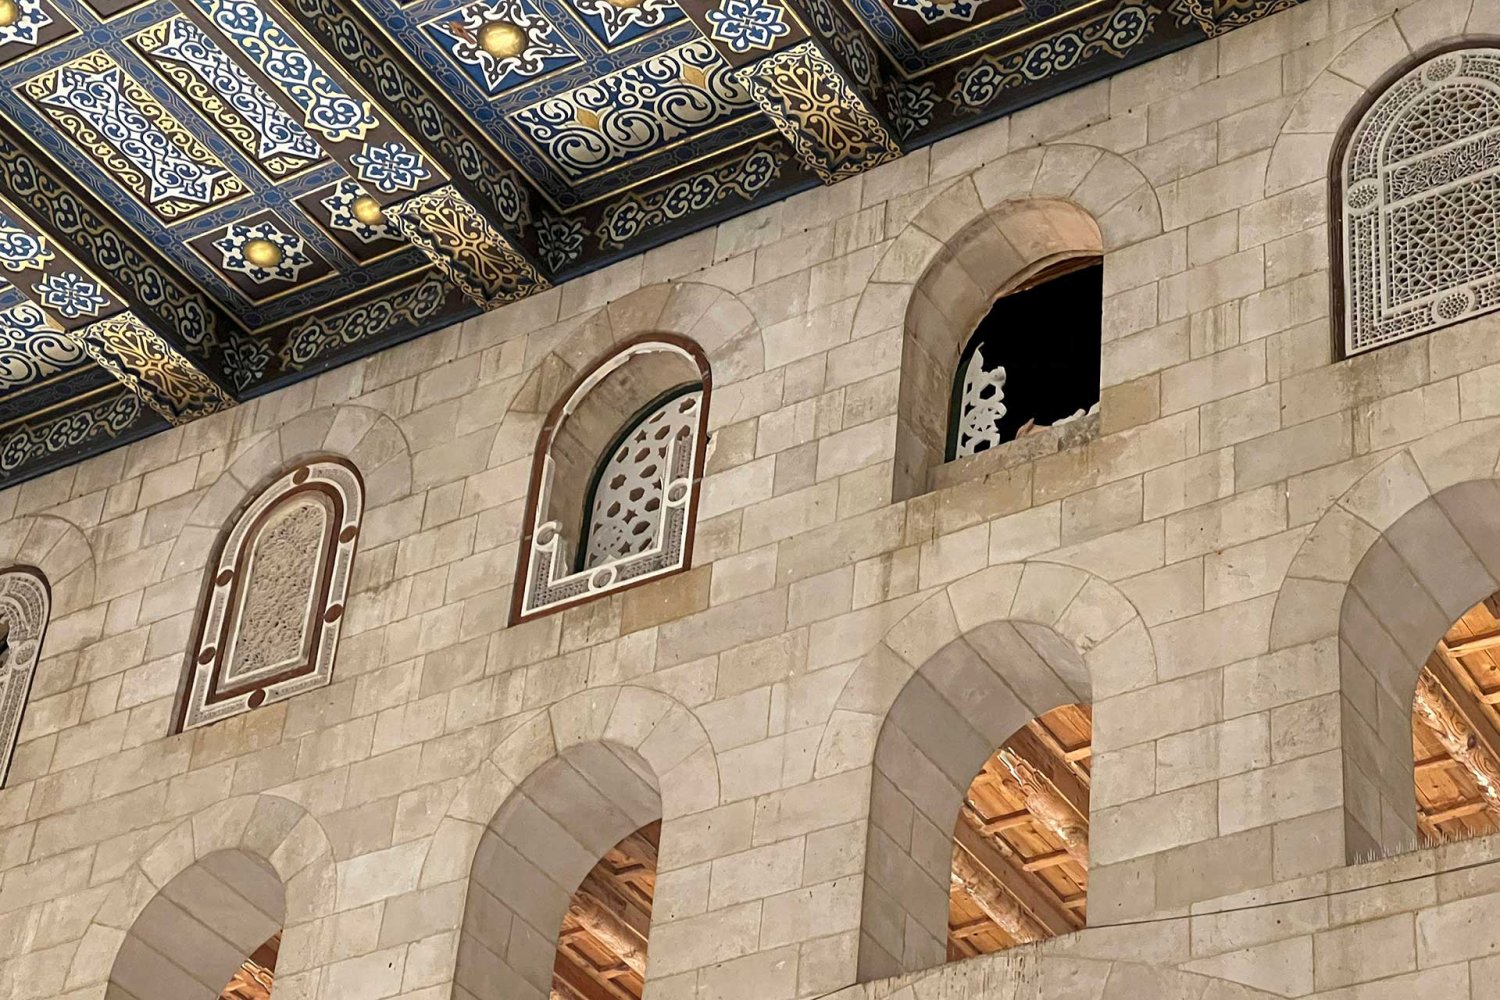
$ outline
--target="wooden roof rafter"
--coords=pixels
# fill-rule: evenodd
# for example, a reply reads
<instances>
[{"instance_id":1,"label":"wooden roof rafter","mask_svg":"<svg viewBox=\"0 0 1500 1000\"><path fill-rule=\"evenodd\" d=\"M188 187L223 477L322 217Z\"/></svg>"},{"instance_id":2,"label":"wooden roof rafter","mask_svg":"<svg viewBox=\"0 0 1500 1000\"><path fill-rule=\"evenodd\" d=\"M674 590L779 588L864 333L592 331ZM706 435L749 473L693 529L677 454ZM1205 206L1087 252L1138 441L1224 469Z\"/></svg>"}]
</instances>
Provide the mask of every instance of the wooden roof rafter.
<instances>
[{"instance_id":1,"label":"wooden roof rafter","mask_svg":"<svg viewBox=\"0 0 1500 1000\"><path fill-rule=\"evenodd\" d=\"M1086 708L1066 705L1018 731L992 755L971 784L956 824L949 935L950 956L956 958L996 951L1024 941L1070 933L1086 924L1087 842L1091 747L1091 718Z\"/></svg>"}]
</instances>

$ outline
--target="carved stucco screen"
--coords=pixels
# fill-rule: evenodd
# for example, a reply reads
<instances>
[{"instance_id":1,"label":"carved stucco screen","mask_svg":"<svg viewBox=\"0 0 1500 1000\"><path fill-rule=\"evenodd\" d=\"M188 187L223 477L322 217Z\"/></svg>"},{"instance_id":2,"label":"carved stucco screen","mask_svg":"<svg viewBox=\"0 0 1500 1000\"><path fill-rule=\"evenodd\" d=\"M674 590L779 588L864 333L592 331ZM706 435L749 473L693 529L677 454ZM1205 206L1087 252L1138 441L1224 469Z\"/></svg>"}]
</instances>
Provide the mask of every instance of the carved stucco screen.
<instances>
[{"instance_id":1,"label":"carved stucco screen","mask_svg":"<svg viewBox=\"0 0 1500 1000\"><path fill-rule=\"evenodd\" d=\"M1358 354L1500 308L1500 49L1461 49L1439 53L1395 80L1373 101L1349 134L1342 158L1335 207L1342 214L1341 247L1343 262L1343 350L1346 355Z\"/></svg>"},{"instance_id":2,"label":"carved stucco screen","mask_svg":"<svg viewBox=\"0 0 1500 1000\"><path fill-rule=\"evenodd\" d=\"M227 532L212 565L177 716L177 731L208 724L330 683L363 507L363 485L357 470L342 460L330 458L307 462L287 471L243 508Z\"/></svg>"},{"instance_id":3,"label":"carved stucco screen","mask_svg":"<svg viewBox=\"0 0 1500 1000\"><path fill-rule=\"evenodd\" d=\"M37 665L50 612L50 593L46 581L37 571L26 568L11 568L0 572L0 618L7 630L4 650L0 654L0 787L4 786L15 750L28 697Z\"/></svg>"},{"instance_id":4,"label":"carved stucco screen","mask_svg":"<svg viewBox=\"0 0 1500 1000\"><path fill-rule=\"evenodd\" d=\"M670 526L680 535L687 525L668 521L666 508L685 508L702 396L702 389L692 389L668 398L626 429L618 445L607 455L598 477L589 514L588 537L584 568L591 569L613 562L631 558L664 546L680 549L663 527Z\"/></svg>"}]
</instances>

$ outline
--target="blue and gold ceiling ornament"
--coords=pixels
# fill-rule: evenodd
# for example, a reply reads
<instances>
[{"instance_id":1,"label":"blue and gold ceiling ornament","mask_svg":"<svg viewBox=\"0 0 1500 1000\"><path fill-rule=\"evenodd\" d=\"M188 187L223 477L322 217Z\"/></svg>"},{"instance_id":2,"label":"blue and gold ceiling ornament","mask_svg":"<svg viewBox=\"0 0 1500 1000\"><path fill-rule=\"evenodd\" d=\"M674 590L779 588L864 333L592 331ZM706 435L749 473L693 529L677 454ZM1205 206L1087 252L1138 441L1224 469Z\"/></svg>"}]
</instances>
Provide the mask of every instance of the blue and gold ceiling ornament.
<instances>
[{"instance_id":1,"label":"blue and gold ceiling ornament","mask_svg":"<svg viewBox=\"0 0 1500 1000\"><path fill-rule=\"evenodd\" d=\"M1136 2L1132 0L1072 29L1044 39L1020 50L1002 54L987 55L960 71L948 95L949 102L960 112L980 110L990 105L1003 93L1019 89L1030 83L1044 83L1048 78L1100 57L1122 59L1134 48L1146 40L1155 28L1160 9L1149 2Z\"/></svg>"},{"instance_id":2,"label":"blue and gold ceiling ornament","mask_svg":"<svg viewBox=\"0 0 1500 1000\"><path fill-rule=\"evenodd\" d=\"M400 232L390 221L376 200L354 181L345 179L337 182L330 193L317 199L324 211L323 220L327 226L338 233L348 234L361 244L369 245L384 241L400 241Z\"/></svg>"},{"instance_id":3,"label":"blue and gold ceiling ornament","mask_svg":"<svg viewBox=\"0 0 1500 1000\"><path fill-rule=\"evenodd\" d=\"M39 277L29 276L17 287L41 315L43 325L62 332L77 347L171 423L187 422L234 404L233 398L224 388L130 310L123 299L26 220L20 220L8 209L0 213L0 228L21 232L41 264Z\"/></svg>"},{"instance_id":4,"label":"blue and gold ceiling ornament","mask_svg":"<svg viewBox=\"0 0 1500 1000\"><path fill-rule=\"evenodd\" d=\"M575 181L608 170L672 144L753 115L757 105L706 40L697 40L512 114L511 121L563 176Z\"/></svg>"},{"instance_id":5,"label":"blue and gold ceiling ornament","mask_svg":"<svg viewBox=\"0 0 1500 1000\"><path fill-rule=\"evenodd\" d=\"M54 23L51 15L40 0L0 0L0 45L35 46L41 41L43 29Z\"/></svg>"},{"instance_id":6,"label":"blue and gold ceiling ornament","mask_svg":"<svg viewBox=\"0 0 1500 1000\"><path fill-rule=\"evenodd\" d=\"M97 51L27 81L22 87L26 95L79 149L163 219L170 221L225 203L246 193L248 189L208 148L103 51Z\"/></svg>"},{"instance_id":7,"label":"blue and gold ceiling ornament","mask_svg":"<svg viewBox=\"0 0 1500 1000\"><path fill-rule=\"evenodd\" d=\"M568 0L599 39L608 46L617 46L641 37L658 28L678 22L686 16L673 0Z\"/></svg>"},{"instance_id":8,"label":"blue and gold ceiling ornament","mask_svg":"<svg viewBox=\"0 0 1500 1000\"><path fill-rule=\"evenodd\" d=\"M151 64L182 96L218 128L220 134L257 162L271 179L284 178L326 158L317 141L191 20L180 15L155 25L130 38Z\"/></svg>"},{"instance_id":9,"label":"blue and gold ceiling ornament","mask_svg":"<svg viewBox=\"0 0 1500 1000\"><path fill-rule=\"evenodd\" d=\"M41 270L46 263L54 259L54 255L40 237L0 217L0 268L15 273L31 270Z\"/></svg>"},{"instance_id":10,"label":"blue and gold ceiling ornament","mask_svg":"<svg viewBox=\"0 0 1500 1000\"><path fill-rule=\"evenodd\" d=\"M265 221L253 225L231 224L220 238L213 240L213 246L220 252L222 267L245 275L258 284L280 281L287 282L296 281L300 273L313 262L300 237L282 230L275 222Z\"/></svg>"},{"instance_id":11,"label":"blue and gold ceiling ornament","mask_svg":"<svg viewBox=\"0 0 1500 1000\"><path fill-rule=\"evenodd\" d=\"M479 0L432 19L424 24L427 33L466 74L488 95L494 98L528 78L542 75L578 62L580 57L564 43L548 22L525 0Z\"/></svg>"},{"instance_id":12,"label":"blue and gold ceiling ornament","mask_svg":"<svg viewBox=\"0 0 1500 1000\"><path fill-rule=\"evenodd\" d=\"M229 404L233 392L256 392L535 291L799 190L848 176L936 138L1296 4L1294 0L186 0L186 11L171 0L0 0L0 201L22 210L21 237L51 236L40 245L0 232L0 308L0 486L85 453ZM21 359L5 334L27 324L46 351Z\"/></svg>"},{"instance_id":13,"label":"blue and gold ceiling ornament","mask_svg":"<svg viewBox=\"0 0 1500 1000\"><path fill-rule=\"evenodd\" d=\"M112 303L112 299L97 282L75 271L54 271L46 274L37 281L28 286L38 304L43 308L67 320L92 319L99 317L102 311Z\"/></svg>"},{"instance_id":14,"label":"blue and gold ceiling ornament","mask_svg":"<svg viewBox=\"0 0 1500 1000\"><path fill-rule=\"evenodd\" d=\"M224 36L253 62L257 69L297 106L301 113L303 126L314 133L333 142L362 140L378 126L374 110L368 101L349 95L317 60L311 57L293 37L265 10L253 0L193 0L197 7Z\"/></svg>"},{"instance_id":15,"label":"blue and gold ceiling ornament","mask_svg":"<svg viewBox=\"0 0 1500 1000\"><path fill-rule=\"evenodd\" d=\"M769 50L773 48L778 40L787 36L790 32L784 8L771 0L721 0L718 6L708 11L706 17L711 26L710 38L727 45L732 53L745 53L756 49Z\"/></svg>"},{"instance_id":16,"label":"blue and gold ceiling ornament","mask_svg":"<svg viewBox=\"0 0 1500 1000\"><path fill-rule=\"evenodd\" d=\"M0 390L9 390L32 385L48 378L74 369L87 360L83 351L61 331L47 322L41 310L30 302L22 301L0 310Z\"/></svg>"}]
</instances>

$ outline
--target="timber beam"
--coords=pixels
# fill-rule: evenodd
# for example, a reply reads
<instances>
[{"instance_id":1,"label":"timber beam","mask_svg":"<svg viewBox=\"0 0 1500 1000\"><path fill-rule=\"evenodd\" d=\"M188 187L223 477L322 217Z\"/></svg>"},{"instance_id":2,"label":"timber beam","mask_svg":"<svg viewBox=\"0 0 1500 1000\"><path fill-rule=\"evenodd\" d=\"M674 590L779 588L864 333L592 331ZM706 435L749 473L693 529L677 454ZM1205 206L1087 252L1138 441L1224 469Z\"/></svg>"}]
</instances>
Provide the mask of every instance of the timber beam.
<instances>
[{"instance_id":1,"label":"timber beam","mask_svg":"<svg viewBox=\"0 0 1500 1000\"><path fill-rule=\"evenodd\" d=\"M1489 812L1500 820L1500 751L1500 736L1471 690L1460 678L1464 668L1449 656L1440 641L1419 678L1414 698L1414 709L1418 718L1430 728L1444 748L1469 774L1478 787ZM1435 824L1455 816L1427 816L1428 821Z\"/></svg>"},{"instance_id":2,"label":"timber beam","mask_svg":"<svg viewBox=\"0 0 1500 1000\"><path fill-rule=\"evenodd\" d=\"M993 880L1015 899L1046 931L1045 936L1063 935L1078 929L1080 924L1076 916L1066 912L1014 861L1001 852L990 839L978 833L966 822L960 821L955 829L956 859L966 855L992 876Z\"/></svg>"},{"instance_id":3,"label":"timber beam","mask_svg":"<svg viewBox=\"0 0 1500 1000\"><path fill-rule=\"evenodd\" d=\"M235 405L228 378L204 359L191 357L177 340L176 332L140 313L120 286L102 276L97 261L86 261L46 233L42 224L9 198L0 198L0 271L38 309L45 323L65 334L81 350L152 409L173 424L181 424Z\"/></svg>"},{"instance_id":4,"label":"timber beam","mask_svg":"<svg viewBox=\"0 0 1500 1000\"><path fill-rule=\"evenodd\" d=\"M794 151L801 163L829 185L901 156L902 150L880 105L883 86L880 57L861 29L847 22L834 6L822 0L797 4L789 0L682 0L681 6L736 74L737 78Z\"/></svg>"}]
</instances>

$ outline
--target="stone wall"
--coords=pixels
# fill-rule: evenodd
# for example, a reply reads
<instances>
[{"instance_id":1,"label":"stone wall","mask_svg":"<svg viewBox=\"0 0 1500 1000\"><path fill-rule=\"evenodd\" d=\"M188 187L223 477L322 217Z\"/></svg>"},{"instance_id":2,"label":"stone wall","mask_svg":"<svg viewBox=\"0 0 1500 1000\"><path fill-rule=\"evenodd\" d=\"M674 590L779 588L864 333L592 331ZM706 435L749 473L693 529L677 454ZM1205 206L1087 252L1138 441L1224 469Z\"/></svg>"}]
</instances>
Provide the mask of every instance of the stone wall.
<instances>
[{"instance_id":1,"label":"stone wall","mask_svg":"<svg viewBox=\"0 0 1500 1000\"><path fill-rule=\"evenodd\" d=\"M1410 752L1409 719L1390 709L1437 617L1500 586L1486 505L1500 452L1500 315L1334 364L1329 320L1328 161L1336 130L1370 85L1417 50L1454 36L1500 34L1500 6L1489 0L1312 0L1270 19L949 139L858 178L793 198L493 313L0 494L0 557L42 569L53 587L53 615L7 788L0 792L0 996L78 1000L128 997L139 957L170 952L194 918L181 886L213 876L286 926L276 1000L436 999L542 995L551 893L597 845L601 818L657 809L664 818L647 993L654 1000L976 997L1226 1000L1262 996L1471 998L1495 996L1500 843L1480 841L1347 866L1404 845L1403 790L1390 761ZM652 331L692 338L713 365L710 449L691 571L507 629L533 446L545 414L571 379L616 343ZM1036 947L927 973L944 838L920 797L964 761L945 721L1008 694L1010 708L1055 704L1054 676L1095 708L1090 930ZM195 732L167 736L210 551L225 519L269 470L319 452L347 456L365 475L367 507L332 685ZM1067 223L1051 218L1044 248L1026 248L1018 201L1080 208L1095 222L1105 261L1102 409L1081 431L928 471L926 493L900 433L904 351L953 339L1007 279L1051 253ZM985 646L1022 632L1055 650L1032 676L973 669ZM563 793L614 767L630 771L616 801ZM987 226L1017 253L1002 275ZM919 687L948 706L924 715Z\"/></svg>"}]
</instances>

